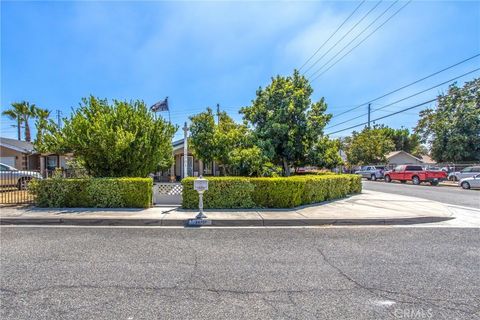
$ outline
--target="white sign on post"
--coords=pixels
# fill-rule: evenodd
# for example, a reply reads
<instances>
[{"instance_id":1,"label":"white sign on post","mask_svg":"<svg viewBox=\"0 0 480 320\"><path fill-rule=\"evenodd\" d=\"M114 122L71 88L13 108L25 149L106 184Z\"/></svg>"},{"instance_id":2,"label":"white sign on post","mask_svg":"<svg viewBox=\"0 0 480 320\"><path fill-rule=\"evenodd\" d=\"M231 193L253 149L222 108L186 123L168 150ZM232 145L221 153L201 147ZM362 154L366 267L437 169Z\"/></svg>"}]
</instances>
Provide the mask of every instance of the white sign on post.
<instances>
[{"instance_id":1,"label":"white sign on post","mask_svg":"<svg viewBox=\"0 0 480 320\"><path fill-rule=\"evenodd\" d=\"M201 177L199 178L194 180L194 190L195 190L200 193L200 192L204 193L203 192L208 190L208 180L205 179Z\"/></svg>"},{"instance_id":2,"label":"white sign on post","mask_svg":"<svg viewBox=\"0 0 480 320\"><path fill-rule=\"evenodd\" d=\"M207 217L203 212L203 193L208 190L208 180L204 179L201 175L200 177L194 180L194 190L198 191L199 197L199 212L196 216L195 219L191 219L188 221L188 225L211 225L211 221L209 220L203 220L201 219L206 219Z\"/></svg>"}]
</instances>

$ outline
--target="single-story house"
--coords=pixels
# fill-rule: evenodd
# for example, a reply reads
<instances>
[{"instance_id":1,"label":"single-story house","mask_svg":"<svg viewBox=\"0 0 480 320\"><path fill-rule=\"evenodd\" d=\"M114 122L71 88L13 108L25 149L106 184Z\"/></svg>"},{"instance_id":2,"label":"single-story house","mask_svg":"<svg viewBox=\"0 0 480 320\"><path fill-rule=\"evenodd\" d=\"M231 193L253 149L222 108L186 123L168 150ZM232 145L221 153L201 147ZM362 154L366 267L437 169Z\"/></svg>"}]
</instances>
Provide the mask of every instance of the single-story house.
<instances>
[{"instance_id":1,"label":"single-story house","mask_svg":"<svg viewBox=\"0 0 480 320\"><path fill-rule=\"evenodd\" d=\"M46 153L40 153L36 152L33 143L25 141L8 138L0 137L0 163L8 165L20 170L38 170L42 172L54 170L57 168L67 168L67 161L71 155L61 155Z\"/></svg>"},{"instance_id":2,"label":"single-story house","mask_svg":"<svg viewBox=\"0 0 480 320\"><path fill-rule=\"evenodd\" d=\"M40 162L39 155L35 152L33 144L30 142L13 139L8 138L0 137L0 163L8 165L16 168L20 170L38 170Z\"/></svg>"},{"instance_id":3,"label":"single-story house","mask_svg":"<svg viewBox=\"0 0 480 320\"><path fill-rule=\"evenodd\" d=\"M399 151L395 151L391 152L386 156L388 165L393 166L407 164L434 164L434 161L428 156L422 156L422 158L420 158L416 157L411 154L401 150Z\"/></svg>"}]
</instances>

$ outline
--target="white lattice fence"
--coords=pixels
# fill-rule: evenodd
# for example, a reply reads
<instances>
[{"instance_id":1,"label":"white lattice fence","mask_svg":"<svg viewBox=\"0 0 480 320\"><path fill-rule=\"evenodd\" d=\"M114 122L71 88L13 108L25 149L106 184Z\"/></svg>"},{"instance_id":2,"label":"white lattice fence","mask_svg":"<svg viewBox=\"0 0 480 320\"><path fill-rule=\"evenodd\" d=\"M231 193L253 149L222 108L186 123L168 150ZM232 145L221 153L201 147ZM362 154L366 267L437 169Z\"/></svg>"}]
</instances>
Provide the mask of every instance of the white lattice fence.
<instances>
[{"instance_id":1,"label":"white lattice fence","mask_svg":"<svg viewBox=\"0 0 480 320\"><path fill-rule=\"evenodd\" d=\"M153 198L154 204L171 204L180 205L182 201L182 192L183 188L180 183L155 183L153 187Z\"/></svg>"}]
</instances>

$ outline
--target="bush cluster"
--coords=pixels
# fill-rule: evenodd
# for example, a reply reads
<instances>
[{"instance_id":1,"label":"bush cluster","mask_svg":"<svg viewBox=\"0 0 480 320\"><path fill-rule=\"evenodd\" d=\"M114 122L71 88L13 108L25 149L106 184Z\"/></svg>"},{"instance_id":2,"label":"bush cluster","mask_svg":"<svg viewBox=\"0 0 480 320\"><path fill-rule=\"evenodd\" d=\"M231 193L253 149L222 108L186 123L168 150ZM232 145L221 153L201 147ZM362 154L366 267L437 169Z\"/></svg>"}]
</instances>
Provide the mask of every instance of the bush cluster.
<instances>
[{"instance_id":1,"label":"bush cluster","mask_svg":"<svg viewBox=\"0 0 480 320\"><path fill-rule=\"evenodd\" d=\"M321 175L308 175L287 177L265 178L225 177L208 177L209 185L209 190L204 193L204 208L287 208L341 198L353 193L361 193L361 176L344 174L340 175L328 174ZM187 178L182 180L183 190L183 208L189 209L198 208L198 194L193 188L193 182L195 178Z\"/></svg>"},{"instance_id":2,"label":"bush cluster","mask_svg":"<svg viewBox=\"0 0 480 320\"><path fill-rule=\"evenodd\" d=\"M29 185L29 189L36 198L36 204L40 207L88 207L111 208L125 207L138 208L146 208L151 206L153 194L153 182L151 178L93 178L67 179L59 177L41 180L34 180Z\"/></svg>"}]
</instances>

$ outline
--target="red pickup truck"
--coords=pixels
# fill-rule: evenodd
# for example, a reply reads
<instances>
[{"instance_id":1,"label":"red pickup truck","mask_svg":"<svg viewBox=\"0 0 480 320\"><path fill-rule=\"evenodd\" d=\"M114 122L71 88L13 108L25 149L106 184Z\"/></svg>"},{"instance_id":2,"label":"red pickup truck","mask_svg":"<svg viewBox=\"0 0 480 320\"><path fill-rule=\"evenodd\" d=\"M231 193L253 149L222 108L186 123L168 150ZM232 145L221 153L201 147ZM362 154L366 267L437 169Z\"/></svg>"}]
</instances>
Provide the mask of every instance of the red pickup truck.
<instances>
[{"instance_id":1,"label":"red pickup truck","mask_svg":"<svg viewBox=\"0 0 480 320\"><path fill-rule=\"evenodd\" d=\"M384 178L386 182L390 182L393 180L398 180L402 183L404 183L411 180L414 185L418 185L422 182L430 182L431 185L435 186L441 181L446 180L447 176L447 172L436 170L423 170L422 166L416 165L400 165L393 169L384 173Z\"/></svg>"}]
</instances>

